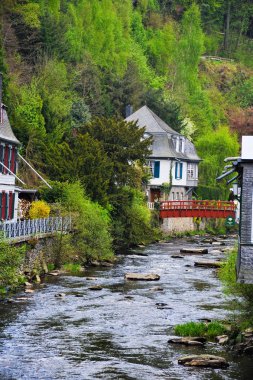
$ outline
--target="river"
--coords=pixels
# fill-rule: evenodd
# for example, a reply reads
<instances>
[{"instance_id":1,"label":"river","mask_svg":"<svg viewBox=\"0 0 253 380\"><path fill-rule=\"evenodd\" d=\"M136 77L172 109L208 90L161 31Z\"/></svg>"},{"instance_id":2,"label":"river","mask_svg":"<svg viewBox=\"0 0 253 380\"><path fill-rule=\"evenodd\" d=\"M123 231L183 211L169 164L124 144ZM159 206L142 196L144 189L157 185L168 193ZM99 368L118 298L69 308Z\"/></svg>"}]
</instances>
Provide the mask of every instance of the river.
<instances>
[{"instance_id":1,"label":"river","mask_svg":"<svg viewBox=\"0 0 253 380\"><path fill-rule=\"evenodd\" d=\"M178 380L189 379L196 380L209 379L216 380L220 379L253 380L253 361L246 357L235 357L221 346L209 342L204 349L169 345L168 340L173 334L173 326L178 323L208 319L234 318L236 313L227 310L228 301L223 296L220 283L215 270L194 267L195 255L187 255L183 259L171 257L179 252L180 248L198 245L182 239L176 239L168 243L155 244L125 256L120 256L117 264L110 268L90 268L82 276L64 275L57 277L48 276L45 284L38 286L34 293L22 295L25 299L17 300L10 304L1 302L0 307L0 380L46 380L65 379L92 380L96 379L113 380L156 380L161 379ZM226 357L231 365L226 370L189 368L178 365L177 360L179 356L193 353L211 353ZM159 282L130 282L123 280L126 272L153 272L162 276ZM209 251L208 258L220 259L219 247L207 244ZM87 289L92 285L102 285L102 291L94 291ZM235 243L233 239L227 239L225 245L230 246ZM64 298L55 297L59 293L66 293ZM88 277L96 277L91 281ZM159 286L164 290L156 290Z\"/></svg>"}]
</instances>

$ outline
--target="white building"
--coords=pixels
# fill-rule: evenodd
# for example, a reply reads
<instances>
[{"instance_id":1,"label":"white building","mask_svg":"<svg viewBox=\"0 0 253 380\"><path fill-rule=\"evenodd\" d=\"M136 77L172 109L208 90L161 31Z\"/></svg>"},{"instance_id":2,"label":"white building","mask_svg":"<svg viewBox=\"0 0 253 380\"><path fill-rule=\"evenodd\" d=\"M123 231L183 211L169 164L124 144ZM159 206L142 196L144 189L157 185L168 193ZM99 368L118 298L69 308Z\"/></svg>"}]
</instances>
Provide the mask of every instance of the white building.
<instances>
[{"instance_id":1,"label":"white building","mask_svg":"<svg viewBox=\"0 0 253 380\"><path fill-rule=\"evenodd\" d=\"M17 168L17 150L19 143L12 130L9 121L7 113L5 107L2 103L2 79L0 73L0 218L2 221L11 220L17 220L18 196L18 190L15 184L15 175Z\"/></svg>"},{"instance_id":2,"label":"white building","mask_svg":"<svg viewBox=\"0 0 253 380\"><path fill-rule=\"evenodd\" d=\"M136 121L139 127L145 127L145 137L153 137L152 152L148 162L152 175L150 182L147 188L147 194L150 202L154 202L154 200L184 200L191 199L193 190L197 187L198 181L198 166L200 159L197 154L194 145L188 139L171 128L153 112L146 106L144 106L125 119L127 121ZM167 187L169 194L164 191Z\"/></svg>"}]
</instances>

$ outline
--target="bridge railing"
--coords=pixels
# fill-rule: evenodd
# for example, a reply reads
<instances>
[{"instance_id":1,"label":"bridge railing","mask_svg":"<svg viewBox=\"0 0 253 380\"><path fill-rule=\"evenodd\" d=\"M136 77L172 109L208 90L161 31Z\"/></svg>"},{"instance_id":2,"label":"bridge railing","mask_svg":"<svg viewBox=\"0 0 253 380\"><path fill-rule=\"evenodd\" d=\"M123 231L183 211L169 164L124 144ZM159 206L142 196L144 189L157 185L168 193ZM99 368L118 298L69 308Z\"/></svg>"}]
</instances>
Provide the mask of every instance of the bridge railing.
<instances>
[{"instance_id":1,"label":"bridge railing","mask_svg":"<svg viewBox=\"0 0 253 380\"><path fill-rule=\"evenodd\" d=\"M227 201L205 200L186 200L184 201L166 201L160 202L160 210L214 210L235 211L236 209L236 205L231 201Z\"/></svg>"},{"instance_id":2,"label":"bridge railing","mask_svg":"<svg viewBox=\"0 0 253 380\"><path fill-rule=\"evenodd\" d=\"M21 221L13 222L4 222L0 224L0 231L2 231L4 237L8 239L12 239L37 235L52 233L59 231L67 232L71 230L71 216L65 217L54 217L35 219L30 219Z\"/></svg>"}]
</instances>

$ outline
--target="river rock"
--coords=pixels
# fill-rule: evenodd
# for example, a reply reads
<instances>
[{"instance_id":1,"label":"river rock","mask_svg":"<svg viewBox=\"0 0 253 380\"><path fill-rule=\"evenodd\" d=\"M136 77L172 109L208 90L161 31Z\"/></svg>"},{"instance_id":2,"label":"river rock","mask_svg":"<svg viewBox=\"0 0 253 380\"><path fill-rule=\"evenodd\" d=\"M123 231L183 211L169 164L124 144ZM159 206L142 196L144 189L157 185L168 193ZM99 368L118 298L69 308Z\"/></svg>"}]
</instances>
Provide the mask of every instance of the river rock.
<instances>
[{"instance_id":1,"label":"river rock","mask_svg":"<svg viewBox=\"0 0 253 380\"><path fill-rule=\"evenodd\" d=\"M59 276L60 273L59 270L55 270L50 272L49 271L48 275L53 276Z\"/></svg>"},{"instance_id":2,"label":"river rock","mask_svg":"<svg viewBox=\"0 0 253 380\"><path fill-rule=\"evenodd\" d=\"M54 297L59 298L63 298L67 295L64 293L58 293L54 295L56 296Z\"/></svg>"},{"instance_id":3,"label":"river rock","mask_svg":"<svg viewBox=\"0 0 253 380\"><path fill-rule=\"evenodd\" d=\"M173 255L170 257L175 258L183 259L185 257L181 255Z\"/></svg>"},{"instance_id":4,"label":"river rock","mask_svg":"<svg viewBox=\"0 0 253 380\"><path fill-rule=\"evenodd\" d=\"M205 338L201 337L184 337L180 338L173 338L168 341L168 343L177 344L185 345L190 346L202 346L205 344L206 340Z\"/></svg>"},{"instance_id":5,"label":"river rock","mask_svg":"<svg viewBox=\"0 0 253 380\"><path fill-rule=\"evenodd\" d=\"M217 335L216 340L219 344L224 345L228 343L229 339L228 335L220 335L222 336L218 336Z\"/></svg>"},{"instance_id":6,"label":"river rock","mask_svg":"<svg viewBox=\"0 0 253 380\"><path fill-rule=\"evenodd\" d=\"M161 287L157 286L158 287L153 287L149 290L154 291L161 291L165 290Z\"/></svg>"},{"instance_id":7,"label":"river rock","mask_svg":"<svg viewBox=\"0 0 253 380\"><path fill-rule=\"evenodd\" d=\"M180 253L189 254L208 254L208 249L206 248L182 248L184 249L180 249Z\"/></svg>"},{"instance_id":8,"label":"river rock","mask_svg":"<svg viewBox=\"0 0 253 380\"><path fill-rule=\"evenodd\" d=\"M25 282L25 284L24 284L26 288L32 287L33 285L33 284L29 282Z\"/></svg>"},{"instance_id":9,"label":"river rock","mask_svg":"<svg viewBox=\"0 0 253 380\"><path fill-rule=\"evenodd\" d=\"M100 285L93 285L95 286L91 286L87 289L94 291L98 291L102 290L102 286Z\"/></svg>"},{"instance_id":10,"label":"river rock","mask_svg":"<svg viewBox=\"0 0 253 380\"><path fill-rule=\"evenodd\" d=\"M253 346L248 346L244 349L244 353L248 355L252 355L253 353Z\"/></svg>"},{"instance_id":11,"label":"river rock","mask_svg":"<svg viewBox=\"0 0 253 380\"><path fill-rule=\"evenodd\" d=\"M226 368L230 365L229 364L225 359L225 358L213 355L204 354L202 355L192 355L181 357L178 359L178 363L187 366L207 367L216 368Z\"/></svg>"},{"instance_id":12,"label":"river rock","mask_svg":"<svg viewBox=\"0 0 253 380\"><path fill-rule=\"evenodd\" d=\"M25 289L25 293L34 293L34 290L32 289L27 288L29 289Z\"/></svg>"},{"instance_id":13,"label":"river rock","mask_svg":"<svg viewBox=\"0 0 253 380\"><path fill-rule=\"evenodd\" d=\"M194 262L194 266L199 267L216 268L220 268L223 264L223 262L213 261L196 261L198 262Z\"/></svg>"},{"instance_id":14,"label":"river rock","mask_svg":"<svg viewBox=\"0 0 253 380\"><path fill-rule=\"evenodd\" d=\"M97 278L95 277L86 277L86 280L90 281L95 280L97 280Z\"/></svg>"},{"instance_id":15,"label":"river rock","mask_svg":"<svg viewBox=\"0 0 253 380\"><path fill-rule=\"evenodd\" d=\"M132 273L126 273L125 275L125 279L133 281L156 281L160 280L160 276L157 274L152 273L148 274Z\"/></svg>"},{"instance_id":16,"label":"river rock","mask_svg":"<svg viewBox=\"0 0 253 380\"><path fill-rule=\"evenodd\" d=\"M112 263L104 261L102 261L101 264L102 267L113 267L114 265Z\"/></svg>"}]
</instances>

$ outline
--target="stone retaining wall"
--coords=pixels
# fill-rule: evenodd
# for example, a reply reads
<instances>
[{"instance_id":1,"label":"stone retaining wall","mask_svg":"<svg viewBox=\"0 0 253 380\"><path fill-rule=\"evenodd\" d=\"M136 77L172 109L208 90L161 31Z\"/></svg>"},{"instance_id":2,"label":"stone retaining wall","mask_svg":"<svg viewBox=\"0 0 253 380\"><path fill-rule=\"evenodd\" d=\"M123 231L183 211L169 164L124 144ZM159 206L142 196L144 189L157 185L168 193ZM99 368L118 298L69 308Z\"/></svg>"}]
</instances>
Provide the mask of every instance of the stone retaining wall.
<instances>
[{"instance_id":1,"label":"stone retaining wall","mask_svg":"<svg viewBox=\"0 0 253 380\"><path fill-rule=\"evenodd\" d=\"M180 232L184 232L198 230L204 230L212 222L213 223L213 227L217 227L219 225L217 224L221 222L221 219L213 219L201 218L186 217L182 218L164 218L162 221L161 228L163 232L167 233ZM224 220L224 224L225 223L224 219L222 219L222 223Z\"/></svg>"}]
</instances>

